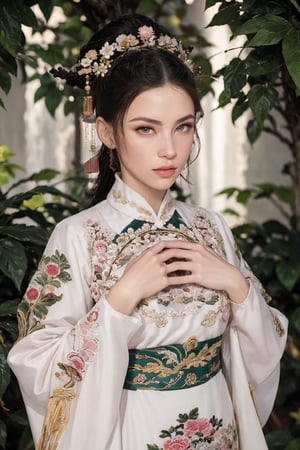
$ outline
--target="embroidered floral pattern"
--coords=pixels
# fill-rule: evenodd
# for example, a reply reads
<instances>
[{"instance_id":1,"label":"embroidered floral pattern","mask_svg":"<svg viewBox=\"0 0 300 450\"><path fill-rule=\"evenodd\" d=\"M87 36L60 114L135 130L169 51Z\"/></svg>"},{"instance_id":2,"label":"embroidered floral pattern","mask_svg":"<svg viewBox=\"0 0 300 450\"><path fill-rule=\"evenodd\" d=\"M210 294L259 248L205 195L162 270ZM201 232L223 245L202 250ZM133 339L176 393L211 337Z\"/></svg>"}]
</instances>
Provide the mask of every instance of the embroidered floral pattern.
<instances>
[{"instance_id":1,"label":"embroidered floral pattern","mask_svg":"<svg viewBox=\"0 0 300 450\"><path fill-rule=\"evenodd\" d=\"M94 362L99 345L100 326L98 320L100 312L98 305L90 311L85 320L81 322L73 329L71 333L73 337L73 349L67 356L68 364L64 363L59 363L60 372L56 372L56 376L64 385L64 387L73 387L76 381L81 381L84 373L89 365Z\"/></svg>"},{"instance_id":2,"label":"embroidered floral pattern","mask_svg":"<svg viewBox=\"0 0 300 450\"><path fill-rule=\"evenodd\" d=\"M62 296L59 291L62 284L71 281L71 276L69 272L70 265L65 255L56 250L54 254L50 256L43 256L41 260L35 276L32 280L19 306L18 311L19 333L21 338L32 332L44 327L42 320L46 317L49 307L61 300Z\"/></svg>"},{"instance_id":3,"label":"embroidered floral pattern","mask_svg":"<svg viewBox=\"0 0 300 450\"><path fill-rule=\"evenodd\" d=\"M98 223L89 220L86 224L87 232L89 237L92 272L92 278L90 284L91 294L96 303L121 276L126 265L131 259L139 254L144 250L162 239L182 239L194 242L204 242L221 256L226 256L222 237L216 226L201 208L195 211L190 227L185 226L178 214L173 224L172 219L163 229L157 228L151 223L135 221L120 234L114 236L111 230L102 230ZM144 318L147 323L151 323L160 328L165 327L169 321L178 317L182 317L196 313L204 306L211 305L212 309L203 320L202 326L211 327L219 320L226 325L229 318L230 308L227 293L212 291L200 286L178 286L166 289L157 295L141 301L138 307L140 315ZM120 203L122 200L119 194L114 193Z\"/></svg>"},{"instance_id":4,"label":"embroidered floral pattern","mask_svg":"<svg viewBox=\"0 0 300 450\"><path fill-rule=\"evenodd\" d=\"M168 430L162 430L159 437L164 440L162 446L155 444L147 444L147 450L203 450L207 449L212 450L238 450L237 435L234 422L225 427L223 425L223 420L212 416L210 419L199 417L199 412L197 407L188 414L180 414L177 420L178 425L171 426Z\"/></svg>"},{"instance_id":5,"label":"embroidered floral pattern","mask_svg":"<svg viewBox=\"0 0 300 450\"><path fill-rule=\"evenodd\" d=\"M281 337L285 335L285 330L280 321L279 318L272 313L272 317L273 321L277 334Z\"/></svg>"},{"instance_id":6,"label":"embroidered floral pattern","mask_svg":"<svg viewBox=\"0 0 300 450\"><path fill-rule=\"evenodd\" d=\"M155 222L155 217L154 213L150 210L142 206L136 202L132 200L128 200L128 199L121 191L114 188L112 191L113 199L118 203L129 206L137 213L137 218L146 221ZM170 215L172 214L173 210L174 199L172 196L166 203L160 215L161 221L165 222L170 219Z\"/></svg>"}]
</instances>

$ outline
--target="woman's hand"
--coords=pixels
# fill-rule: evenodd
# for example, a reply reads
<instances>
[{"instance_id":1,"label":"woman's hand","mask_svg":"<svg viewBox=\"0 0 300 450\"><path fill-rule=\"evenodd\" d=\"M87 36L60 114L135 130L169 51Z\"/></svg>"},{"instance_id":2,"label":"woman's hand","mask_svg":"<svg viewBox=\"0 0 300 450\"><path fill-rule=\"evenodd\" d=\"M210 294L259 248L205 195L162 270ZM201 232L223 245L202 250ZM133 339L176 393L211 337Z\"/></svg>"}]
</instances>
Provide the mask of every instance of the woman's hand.
<instances>
[{"instance_id":1,"label":"woman's hand","mask_svg":"<svg viewBox=\"0 0 300 450\"><path fill-rule=\"evenodd\" d=\"M247 282L239 270L227 262L210 249L202 244L176 240L162 241L145 250L128 264L122 276L111 289L107 297L108 302L117 310L125 314L131 314L136 305L144 298L154 295L167 287L185 284L197 284L210 289L226 291L233 302L240 303L246 298L249 286ZM177 271L182 271L180 276Z\"/></svg>"},{"instance_id":2,"label":"woman's hand","mask_svg":"<svg viewBox=\"0 0 300 450\"><path fill-rule=\"evenodd\" d=\"M174 257L178 259L182 259L185 261L178 261L171 266L177 270L185 271L187 275L177 276L171 278L172 284L189 284L194 283L209 289L226 291L232 302L241 303L245 300L249 290L249 284L240 271L234 266L218 255L204 243L196 243L184 241L165 241L165 255L170 250L176 250Z\"/></svg>"},{"instance_id":3,"label":"woman's hand","mask_svg":"<svg viewBox=\"0 0 300 450\"><path fill-rule=\"evenodd\" d=\"M138 303L144 298L154 295L168 286L170 282L168 275L174 269L165 263L167 257L164 253L165 241L162 241L145 250L138 256L129 262L122 276L111 289L107 297L108 302L117 310L126 314L130 314ZM175 250L170 249L169 254L175 253Z\"/></svg>"}]
</instances>

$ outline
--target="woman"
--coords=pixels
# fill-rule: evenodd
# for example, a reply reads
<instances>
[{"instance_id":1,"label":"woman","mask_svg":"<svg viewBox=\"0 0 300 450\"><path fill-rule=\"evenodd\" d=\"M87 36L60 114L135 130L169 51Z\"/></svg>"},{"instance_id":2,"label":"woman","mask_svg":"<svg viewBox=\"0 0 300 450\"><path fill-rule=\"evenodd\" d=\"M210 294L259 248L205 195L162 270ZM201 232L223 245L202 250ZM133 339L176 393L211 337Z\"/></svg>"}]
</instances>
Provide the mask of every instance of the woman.
<instances>
[{"instance_id":1,"label":"woman","mask_svg":"<svg viewBox=\"0 0 300 450\"><path fill-rule=\"evenodd\" d=\"M99 157L99 175L94 194L94 206L56 225L37 270L19 307L20 338L10 353L9 362L19 380L37 449L108 450L267 449L261 428L270 413L278 386L279 362L285 345L287 321L281 313L268 306L263 289L239 253L230 230L218 214L174 200L169 190L189 161L193 144L197 142L196 125L201 111L188 51L149 18L136 15L123 17L105 26L82 51L78 63L71 72L61 69L54 73L86 89L88 110L91 105L91 87L96 111L96 129L102 145Z\"/></svg>"}]
</instances>

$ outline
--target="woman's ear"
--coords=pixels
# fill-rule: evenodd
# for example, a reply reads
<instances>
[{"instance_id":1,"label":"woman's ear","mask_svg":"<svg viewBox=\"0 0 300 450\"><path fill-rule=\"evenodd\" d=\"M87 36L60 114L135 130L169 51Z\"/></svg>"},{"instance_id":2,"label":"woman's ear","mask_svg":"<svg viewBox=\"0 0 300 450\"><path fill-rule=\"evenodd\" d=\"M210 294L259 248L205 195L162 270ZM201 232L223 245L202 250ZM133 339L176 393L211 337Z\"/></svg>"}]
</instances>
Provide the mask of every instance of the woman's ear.
<instances>
[{"instance_id":1,"label":"woman's ear","mask_svg":"<svg viewBox=\"0 0 300 450\"><path fill-rule=\"evenodd\" d=\"M107 122L101 117L97 117L96 120L96 128L97 134L101 142L107 147L111 149L115 149L116 147L112 125L111 125Z\"/></svg>"}]
</instances>

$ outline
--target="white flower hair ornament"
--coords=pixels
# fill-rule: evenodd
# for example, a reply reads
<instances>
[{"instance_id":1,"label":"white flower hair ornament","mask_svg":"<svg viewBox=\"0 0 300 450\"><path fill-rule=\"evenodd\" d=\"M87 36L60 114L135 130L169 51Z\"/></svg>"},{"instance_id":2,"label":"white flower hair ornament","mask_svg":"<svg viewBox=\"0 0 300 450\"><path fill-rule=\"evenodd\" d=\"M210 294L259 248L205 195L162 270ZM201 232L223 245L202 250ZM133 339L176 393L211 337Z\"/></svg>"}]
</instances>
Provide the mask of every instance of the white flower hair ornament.
<instances>
[{"instance_id":1,"label":"white flower hair ornament","mask_svg":"<svg viewBox=\"0 0 300 450\"><path fill-rule=\"evenodd\" d=\"M160 48L175 53L193 72L194 65L189 58L192 48L184 48L180 41L167 35L156 36L152 27L150 26L143 26L138 29L138 36L122 34L118 36L114 42L110 44L107 41L99 51L92 49L87 52L82 59L78 61L74 68L80 76L82 75L99 76L104 77L108 72L114 59L121 54L128 51L146 48Z\"/></svg>"},{"instance_id":2,"label":"white flower hair ornament","mask_svg":"<svg viewBox=\"0 0 300 450\"><path fill-rule=\"evenodd\" d=\"M194 64L189 58L192 48L184 48L181 42L176 39L166 34L164 35L156 36L152 27L146 25L138 28L137 36L130 34L122 34L117 37L113 43L106 42L100 50L91 49L87 51L82 59L81 59L73 66L72 71L76 72L80 77L85 76L85 95L83 107L83 114L86 118L93 114L92 109L92 99L90 95L91 89L90 83L97 77L105 77L111 68L113 61L124 53L133 50L152 48L164 49L173 53L186 64L191 71L195 73L196 69Z\"/></svg>"}]
</instances>

